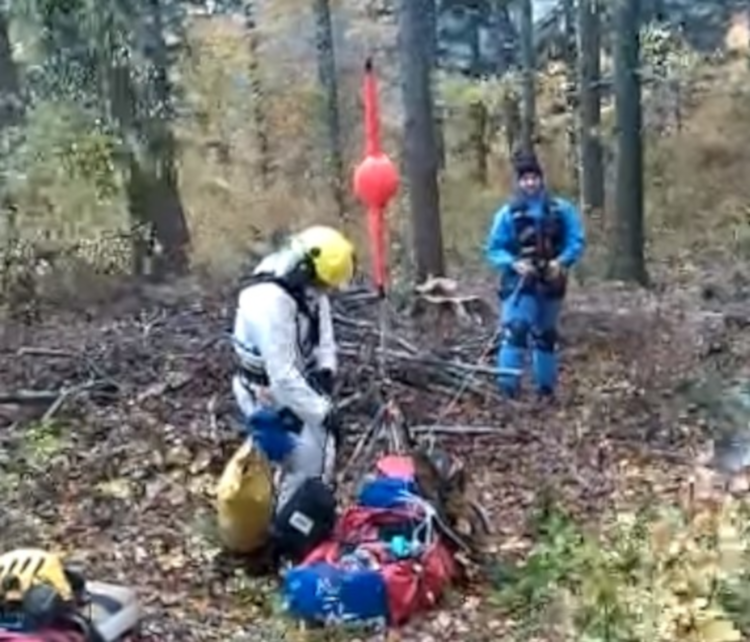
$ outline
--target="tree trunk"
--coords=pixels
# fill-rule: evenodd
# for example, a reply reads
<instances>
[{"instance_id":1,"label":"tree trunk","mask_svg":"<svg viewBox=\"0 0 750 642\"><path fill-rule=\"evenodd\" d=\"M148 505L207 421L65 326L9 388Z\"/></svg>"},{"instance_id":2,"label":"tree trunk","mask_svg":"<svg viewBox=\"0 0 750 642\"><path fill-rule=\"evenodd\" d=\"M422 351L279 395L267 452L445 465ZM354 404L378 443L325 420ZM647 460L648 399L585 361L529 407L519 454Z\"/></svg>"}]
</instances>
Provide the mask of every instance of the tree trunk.
<instances>
[{"instance_id":1,"label":"tree trunk","mask_svg":"<svg viewBox=\"0 0 750 642\"><path fill-rule=\"evenodd\" d=\"M486 185L488 180L488 159L489 151L487 143L488 115L487 107L481 98L474 98L468 106L469 126L469 150L472 162L472 179L482 185ZM471 58L469 74L471 78L480 79L482 70L480 30L480 11L476 8L470 9L471 21Z\"/></svg>"},{"instance_id":2,"label":"tree trunk","mask_svg":"<svg viewBox=\"0 0 750 642\"><path fill-rule=\"evenodd\" d=\"M124 142L122 153L122 167L125 179L125 190L130 220L132 255L132 264L131 269L134 275L141 276L151 273L150 262L153 251L153 241L154 233L148 218L148 207L146 201L147 188L139 160L139 150L135 148L135 142L139 137L136 109L136 92L130 70L124 61L115 61L112 57L99 61L99 82L106 97L106 107L109 119L116 125Z\"/></svg>"},{"instance_id":3,"label":"tree trunk","mask_svg":"<svg viewBox=\"0 0 750 642\"><path fill-rule=\"evenodd\" d=\"M341 221L345 222L347 210L343 155L341 141L341 129L338 99L338 86L334 37L329 0L313 0L313 9L315 17L318 70L319 81L323 90L325 118L328 140L328 174L332 192Z\"/></svg>"},{"instance_id":4,"label":"tree trunk","mask_svg":"<svg viewBox=\"0 0 750 642\"><path fill-rule=\"evenodd\" d=\"M510 14L508 3L504 0L493 0L490 6L490 10L492 13L492 38L495 42L494 48L498 55L496 70L497 74L504 74L513 67L515 61L516 41L517 32Z\"/></svg>"},{"instance_id":5,"label":"tree trunk","mask_svg":"<svg viewBox=\"0 0 750 642\"><path fill-rule=\"evenodd\" d=\"M469 104L469 113L470 129L469 146L472 159L471 170L472 180L481 185L487 185L488 181L488 157L490 152L487 139L488 123L488 111L484 102L479 98Z\"/></svg>"},{"instance_id":6,"label":"tree trunk","mask_svg":"<svg viewBox=\"0 0 750 642\"><path fill-rule=\"evenodd\" d=\"M266 106L266 95L261 76L259 60L259 38L254 0L244 0L243 5L245 29L248 37L250 60L248 71L252 98L252 110L257 148L257 165L256 170L263 189L270 188L273 174L271 148L268 133L268 122Z\"/></svg>"},{"instance_id":7,"label":"tree trunk","mask_svg":"<svg viewBox=\"0 0 750 642\"><path fill-rule=\"evenodd\" d=\"M522 118L519 97L515 89L511 87L507 87L502 95L501 106L504 135L508 157L510 158L516 149L517 144L522 127Z\"/></svg>"},{"instance_id":8,"label":"tree trunk","mask_svg":"<svg viewBox=\"0 0 750 642\"><path fill-rule=\"evenodd\" d=\"M5 12L0 10L0 133L18 124L23 116L23 108L18 69L14 59L9 34L9 21ZM18 239L17 208L13 198L9 191L4 179L0 175L0 219L4 240L3 245L0 249L2 256L0 279L0 298L6 299L11 286L11 275L14 256Z\"/></svg>"},{"instance_id":9,"label":"tree trunk","mask_svg":"<svg viewBox=\"0 0 750 642\"><path fill-rule=\"evenodd\" d=\"M160 250L154 257L154 276L161 278L169 274L180 275L188 272L190 236L184 207L180 197L176 161L176 143L170 122L173 115L172 88L169 79L169 62L164 32L162 0L148 0L151 48L148 57L153 69L152 83L156 102L156 115L149 119L146 130L148 137L148 164L142 170L145 180L140 184L150 192L145 199L146 209L144 213L153 230L155 239L160 246Z\"/></svg>"},{"instance_id":10,"label":"tree trunk","mask_svg":"<svg viewBox=\"0 0 750 642\"><path fill-rule=\"evenodd\" d=\"M432 81L433 95L433 107L435 118L435 144L437 145L438 161L438 165L441 170L445 169L446 156L445 147L445 136L443 118L443 106L441 98L439 96L439 88L436 92L436 86L435 78L438 67L438 22L439 0L432 0L429 4L429 10L424 19L429 22L430 36L429 44L430 48L429 54L430 58L430 77Z\"/></svg>"},{"instance_id":11,"label":"tree trunk","mask_svg":"<svg viewBox=\"0 0 750 642\"><path fill-rule=\"evenodd\" d=\"M400 60L402 72L402 92L405 116L405 162L412 217L412 232L417 278L421 281L431 276L442 276L445 271L438 182L438 153L435 134L429 48L429 23L423 19L432 0L401 0L399 4L399 22L398 27Z\"/></svg>"},{"instance_id":12,"label":"tree trunk","mask_svg":"<svg viewBox=\"0 0 750 642\"><path fill-rule=\"evenodd\" d=\"M566 130L568 146L567 155L569 173L573 189L578 190L580 183L580 170L577 115L578 115L577 69L576 22L575 0L564 0L563 6L564 26L564 38L563 57L566 68Z\"/></svg>"},{"instance_id":13,"label":"tree trunk","mask_svg":"<svg viewBox=\"0 0 750 642\"><path fill-rule=\"evenodd\" d=\"M668 13L667 13L665 4L665 0L654 0L653 5L653 14L651 17L654 21L661 22L667 20Z\"/></svg>"},{"instance_id":14,"label":"tree trunk","mask_svg":"<svg viewBox=\"0 0 750 642\"><path fill-rule=\"evenodd\" d=\"M614 9L614 83L618 149L616 169L616 209L612 237L609 277L616 280L637 282L642 285L648 285L648 277L645 265L643 158L641 90L640 73L640 0L617 0Z\"/></svg>"},{"instance_id":15,"label":"tree trunk","mask_svg":"<svg viewBox=\"0 0 750 642\"><path fill-rule=\"evenodd\" d=\"M601 138L601 10L599 0L578 0L578 25L579 47L578 65L579 79L579 105L581 157L580 191L582 209L585 215L602 215L605 203L605 179L603 149Z\"/></svg>"},{"instance_id":16,"label":"tree trunk","mask_svg":"<svg viewBox=\"0 0 750 642\"><path fill-rule=\"evenodd\" d=\"M0 131L17 124L21 119L23 108L20 92L20 86L18 69L13 57L9 34L9 21L5 12L0 11Z\"/></svg>"},{"instance_id":17,"label":"tree trunk","mask_svg":"<svg viewBox=\"0 0 750 642\"><path fill-rule=\"evenodd\" d=\"M536 98L535 74L536 70L536 59L534 43L533 10L532 0L521 0L520 27L519 32L521 51L522 77L522 109L521 144L524 151L532 151L535 146Z\"/></svg>"}]
</instances>

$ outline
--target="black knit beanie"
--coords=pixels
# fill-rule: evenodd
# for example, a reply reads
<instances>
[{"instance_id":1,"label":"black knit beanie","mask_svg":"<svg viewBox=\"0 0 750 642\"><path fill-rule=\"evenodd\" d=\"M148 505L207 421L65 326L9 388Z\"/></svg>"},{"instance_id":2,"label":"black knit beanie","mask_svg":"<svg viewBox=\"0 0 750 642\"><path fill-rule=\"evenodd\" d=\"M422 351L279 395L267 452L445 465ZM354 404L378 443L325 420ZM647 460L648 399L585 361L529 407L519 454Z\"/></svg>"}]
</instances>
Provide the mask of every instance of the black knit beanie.
<instances>
[{"instance_id":1,"label":"black knit beanie","mask_svg":"<svg viewBox=\"0 0 750 642\"><path fill-rule=\"evenodd\" d=\"M526 174L535 174L542 178L543 176L543 171L536 155L532 152L518 152L513 159L513 168L517 179Z\"/></svg>"}]
</instances>

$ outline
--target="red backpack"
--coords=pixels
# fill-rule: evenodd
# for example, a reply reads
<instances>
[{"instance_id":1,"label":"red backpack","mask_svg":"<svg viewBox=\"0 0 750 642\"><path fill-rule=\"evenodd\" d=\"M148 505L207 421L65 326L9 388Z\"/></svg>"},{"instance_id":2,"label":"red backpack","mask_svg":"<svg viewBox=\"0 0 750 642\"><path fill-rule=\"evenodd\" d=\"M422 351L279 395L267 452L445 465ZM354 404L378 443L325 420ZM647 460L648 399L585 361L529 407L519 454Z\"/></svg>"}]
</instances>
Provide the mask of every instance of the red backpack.
<instances>
[{"instance_id":1,"label":"red backpack","mask_svg":"<svg viewBox=\"0 0 750 642\"><path fill-rule=\"evenodd\" d=\"M449 550L437 536L418 556L395 560L378 534L383 529L422 518L414 510L406 508L378 509L359 506L353 506L340 517L333 538L320 545L304 560L303 565L324 562L336 566L341 558L352 545L366 548L373 558L379 560L379 572L383 577L386 589L390 623L395 626L401 625L417 613L432 607L440 598L456 573L456 564Z\"/></svg>"}]
</instances>

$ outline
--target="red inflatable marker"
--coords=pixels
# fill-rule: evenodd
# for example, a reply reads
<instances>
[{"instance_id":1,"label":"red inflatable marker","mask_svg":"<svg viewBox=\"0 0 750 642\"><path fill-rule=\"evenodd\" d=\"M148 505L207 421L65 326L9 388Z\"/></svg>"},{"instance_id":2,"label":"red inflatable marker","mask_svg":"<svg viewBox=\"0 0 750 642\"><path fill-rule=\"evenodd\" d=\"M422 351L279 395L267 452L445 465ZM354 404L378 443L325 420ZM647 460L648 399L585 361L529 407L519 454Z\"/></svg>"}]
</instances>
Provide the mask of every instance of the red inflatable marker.
<instances>
[{"instance_id":1,"label":"red inflatable marker","mask_svg":"<svg viewBox=\"0 0 750 642\"><path fill-rule=\"evenodd\" d=\"M377 86L372 59L368 58L365 64L363 92L365 128L365 157L355 170L353 179L355 195L368 207L368 228L373 264L373 279L382 296L385 292L387 277L386 227L385 212L388 205L398 191L400 180L396 166L382 150L380 139L380 123Z\"/></svg>"}]
</instances>

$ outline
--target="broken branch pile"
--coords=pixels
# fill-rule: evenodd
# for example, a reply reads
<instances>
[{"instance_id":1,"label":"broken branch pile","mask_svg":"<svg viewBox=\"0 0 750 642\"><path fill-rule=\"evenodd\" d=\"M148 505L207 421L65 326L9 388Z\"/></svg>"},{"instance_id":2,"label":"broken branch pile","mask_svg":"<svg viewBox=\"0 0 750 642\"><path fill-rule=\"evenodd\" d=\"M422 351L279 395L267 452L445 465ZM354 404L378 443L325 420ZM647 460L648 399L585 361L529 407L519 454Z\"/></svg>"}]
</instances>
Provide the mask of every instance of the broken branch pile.
<instances>
[{"instance_id":1,"label":"broken branch pile","mask_svg":"<svg viewBox=\"0 0 750 642\"><path fill-rule=\"evenodd\" d=\"M35 420L42 416L47 419L82 402L110 403L118 397L163 407L159 415L167 420L197 399L205 400L214 397L229 399L229 381L234 363L229 338L233 313L233 297L196 304L194 299L186 301L171 299L170 303L97 328L96 332L72 331L70 344L58 330L47 337L41 327L25 345L6 350L2 360L11 366L0 377L0 415L7 417L9 406L31 408ZM352 409L383 383L392 397L408 399L418 397L425 410L434 410L437 397L473 396L474 400L492 401L496 395L492 368L484 363L492 343L492 333L472 328L468 340L444 342L442 348L434 349L441 343L434 333L422 330L415 315L396 311L386 302L385 334L381 337L380 302L372 290L356 289L335 298L334 319L341 357L343 409Z\"/></svg>"},{"instance_id":2,"label":"broken branch pile","mask_svg":"<svg viewBox=\"0 0 750 642\"><path fill-rule=\"evenodd\" d=\"M384 315L376 296L366 292L353 292L339 298L335 303L334 321L342 359L346 389L366 390L365 382L375 385L378 380L384 380L390 388L400 384L427 394L455 397L468 395L486 402L498 399L495 380L496 371L488 362L493 353L497 337L493 327L489 331L473 323L466 336L452 336L447 342L437 335L431 318L424 329L424 307L418 312L412 300L411 312L397 313L387 301L384 305ZM464 299L444 297L437 301L427 300L427 306L435 306L444 321L447 317L454 327L464 327L465 319L455 312L456 306L461 306ZM419 295L416 300L425 303L425 296Z\"/></svg>"}]
</instances>

